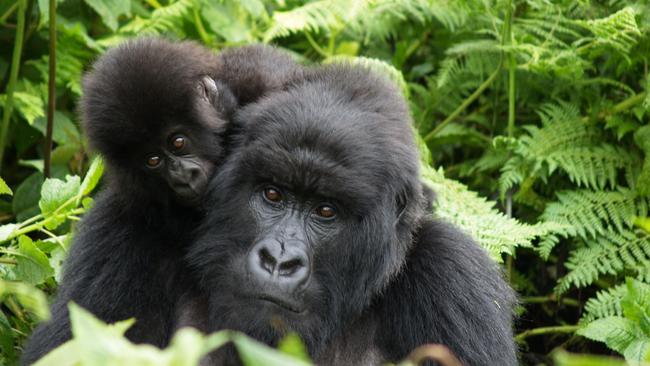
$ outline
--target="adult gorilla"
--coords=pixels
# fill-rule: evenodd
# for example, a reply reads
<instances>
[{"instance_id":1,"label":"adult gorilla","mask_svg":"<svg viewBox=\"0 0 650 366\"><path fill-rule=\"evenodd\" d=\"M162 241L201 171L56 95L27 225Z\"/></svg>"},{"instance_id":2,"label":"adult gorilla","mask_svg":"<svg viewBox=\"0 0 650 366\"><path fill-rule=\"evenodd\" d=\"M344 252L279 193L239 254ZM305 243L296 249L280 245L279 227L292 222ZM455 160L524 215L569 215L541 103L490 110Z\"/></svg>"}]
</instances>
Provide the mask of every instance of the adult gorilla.
<instances>
[{"instance_id":1,"label":"adult gorilla","mask_svg":"<svg viewBox=\"0 0 650 366\"><path fill-rule=\"evenodd\" d=\"M496 264L468 236L428 215L419 177L418 159L405 102L396 89L384 79L356 67L332 66L314 71L288 90L275 93L244 109L236 118L242 129L240 144L211 182L209 204L211 209L187 258L200 275L200 285L208 297L208 330L237 329L273 346L288 330L298 332L317 364L356 365L398 361L424 342L448 345L466 365L516 365L516 350L511 332L514 295L503 279ZM215 357L216 364L233 364L232 352L223 352Z\"/></svg>"}]
</instances>

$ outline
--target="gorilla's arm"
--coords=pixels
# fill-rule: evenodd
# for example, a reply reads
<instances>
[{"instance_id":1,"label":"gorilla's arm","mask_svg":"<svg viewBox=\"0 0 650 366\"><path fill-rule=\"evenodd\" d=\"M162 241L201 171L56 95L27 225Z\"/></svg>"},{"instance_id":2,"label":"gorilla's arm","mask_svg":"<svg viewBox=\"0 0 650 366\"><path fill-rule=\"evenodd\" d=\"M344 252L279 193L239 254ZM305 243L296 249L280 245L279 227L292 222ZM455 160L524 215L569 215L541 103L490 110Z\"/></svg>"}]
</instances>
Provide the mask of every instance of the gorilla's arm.
<instances>
[{"instance_id":1,"label":"gorilla's arm","mask_svg":"<svg viewBox=\"0 0 650 366\"><path fill-rule=\"evenodd\" d=\"M467 365L517 365L516 349L511 328L515 295L503 279L498 267L476 243L451 225L427 218L418 232L415 246L409 256L406 266L383 296L377 319L384 324L379 326L378 343L390 361L398 361L419 345L429 343L439 343L447 346Z\"/></svg>"},{"instance_id":2,"label":"gorilla's arm","mask_svg":"<svg viewBox=\"0 0 650 366\"><path fill-rule=\"evenodd\" d=\"M65 263L64 276L55 301L51 308L51 319L37 327L27 344L21 360L21 364L31 364L57 346L68 340L71 336L67 304L72 301L89 310L101 319L108 323L135 317L137 322L126 333L131 340L162 346L166 343L173 317L173 293L182 291L182 282L178 265L171 262L169 258L180 258L182 251L176 243L171 243L168 231L159 223L148 228L143 215L152 215L152 212L136 211L126 212L109 192L104 192L97 198L94 208L83 218Z\"/></svg>"}]
</instances>

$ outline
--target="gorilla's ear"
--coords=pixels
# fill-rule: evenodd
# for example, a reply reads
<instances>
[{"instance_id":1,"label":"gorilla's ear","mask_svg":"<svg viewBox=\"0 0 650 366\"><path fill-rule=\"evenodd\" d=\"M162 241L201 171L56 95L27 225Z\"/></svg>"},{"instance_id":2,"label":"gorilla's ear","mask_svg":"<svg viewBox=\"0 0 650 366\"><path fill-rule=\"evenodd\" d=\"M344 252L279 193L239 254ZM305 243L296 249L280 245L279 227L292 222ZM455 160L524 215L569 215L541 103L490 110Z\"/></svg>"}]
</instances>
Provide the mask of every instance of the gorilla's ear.
<instances>
[{"instance_id":1,"label":"gorilla's ear","mask_svg":"<svg viewBox=\"0 0 650 366\"><path fill-rule=\"evenodd\" d=\"M212 104L218 99L219 95L219 90L215 81L215 80L208 76L203 76L199 82L198 89L200 97L207 102Z\"/></svg>"}]
</instances>

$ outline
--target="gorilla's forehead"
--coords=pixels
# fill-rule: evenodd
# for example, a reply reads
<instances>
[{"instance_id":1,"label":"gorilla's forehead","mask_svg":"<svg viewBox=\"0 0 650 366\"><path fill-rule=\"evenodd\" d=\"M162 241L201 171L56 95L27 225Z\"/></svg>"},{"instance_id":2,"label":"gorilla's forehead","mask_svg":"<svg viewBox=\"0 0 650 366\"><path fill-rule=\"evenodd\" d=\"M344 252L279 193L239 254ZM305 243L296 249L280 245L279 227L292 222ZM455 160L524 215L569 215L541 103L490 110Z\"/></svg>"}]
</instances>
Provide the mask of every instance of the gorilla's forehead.
<instances>
[{"instance_id":1,"label":"gorilla's forehead","mask_svg":"<svg viewBox=\"0 0 650 366\"><path fill-rule=\"evenodd\" d=\"M385 186L379 178L381 173L370 164L364 164L357 158L348 158L339 152L332 151L331 146L315 144L310 146L299 144L288 145L266 140L260 140L248 146L242 160L255 180L262 182L272 182L288 188L295 192L307 195L316 195L341 200L349 201L359 207L385 191Z\"/></svg>"}]
</instances>

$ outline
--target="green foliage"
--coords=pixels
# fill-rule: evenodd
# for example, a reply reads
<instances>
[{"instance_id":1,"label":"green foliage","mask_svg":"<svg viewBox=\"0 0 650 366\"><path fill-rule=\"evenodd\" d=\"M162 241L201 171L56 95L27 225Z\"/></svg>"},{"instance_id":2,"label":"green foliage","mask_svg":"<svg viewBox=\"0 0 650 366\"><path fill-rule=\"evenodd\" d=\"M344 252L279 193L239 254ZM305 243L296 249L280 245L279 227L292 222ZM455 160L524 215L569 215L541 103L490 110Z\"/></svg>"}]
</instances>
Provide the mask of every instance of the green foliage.
<instances>
[{"instance_id":1,"label":"green foliage","mask_svg":"<svg viewBox=\"0 0 650 366\"><path fill-rule=\"evenodd\" d=\"M71 302L69 306L73 338L38 361L35 366L134 365L141 366L188 366L197 365L200 359L211 351L223 346L229 342L233 342L246 365L291 366L307 366L312 364L276 351L239 333L224 331L205 336L193 328L182 328L175 334L168 347L163 350L144 344L136 345L125 339L124 334L135 321L127 320L108 325L97 319L90 313ZM302 347L299 341L291 340L294 349Z\"/></svg>"},{"instance_id":2,"label":"green foliage","mask_svg":"<svg viewBox=\"0 0 650 366\"><path fill-rule=\"evenodd\" d=\"M614 315L601 318L591 322L576 333L593 340L603 342L610 348L625 356L626 360L633 364L650 361L650 285L629 279L626 284L627 290L620 303L622 310L622 316Z\"/></svg>"},{"instance_id":3,"label":"green foliage","mask_svg":"<svg viewBox=\"0 0 650 366\"><path fill-rule=\"evenodd\" d=\"M605 343L634 362L642 359L648 334L643 316L647 304L643 285L650 282L650 79L647 75L650 47L650 4L627 0L600 1L486 0L231 1L185 0L57 0L56 88L51 178L44 179L43 143L46 128L49 22L49 1L0 2L0 108L8 130L6 143L0 142L0 330L0 364L15 364L23 341L36 322L47 317L47 297L55 292L76 222L92 204L92 193L100 181L103 165L99 159L90 159L76 113L83 71L108 48L134 36L153 35L196 40L212 48L268 41L288 50L304 63L350 62L366 67L395 81L408 99L421 150L423 182L436 190L435 216L451 221L476 239L496 261L504 261L509 279L522 294L523 316L516 332L553 333L567 324L581 324L581 334ZM76 339L54 352L48 364L113 362L193 365L201 354L226 339L233 340L249 363L292 362L247 339L230 333L206 337L190 332L179 333L170 348L164 351L129 344L122 336L126 325L105 326L77 310ZM539 359L564 342L562 336L528 338L522 359ZM551 355L558 365L595 365L620 363L614 359L558 352ZM308 362L298 340L289 337L279 348ZM592 343L565 342L574 352L602 351ZM83 343L96 338L101 347ZM514 128L507 127L513 115Z\"/></svg>"}]
</instances>

